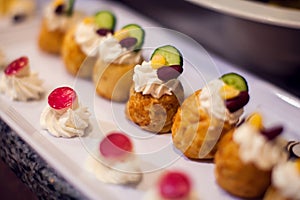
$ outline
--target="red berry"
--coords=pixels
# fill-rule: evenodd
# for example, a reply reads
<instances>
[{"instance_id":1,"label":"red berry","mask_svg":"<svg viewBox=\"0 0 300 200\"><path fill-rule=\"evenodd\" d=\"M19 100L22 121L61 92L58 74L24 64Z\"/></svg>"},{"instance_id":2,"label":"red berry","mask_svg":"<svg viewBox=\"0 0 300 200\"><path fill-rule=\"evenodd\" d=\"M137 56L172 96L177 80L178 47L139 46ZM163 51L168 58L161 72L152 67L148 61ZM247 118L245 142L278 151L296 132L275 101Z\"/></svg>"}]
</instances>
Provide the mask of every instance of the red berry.
<instances>
[{"instance_id":1,"label":"red berry","mask_svg":"<svg viewBox=\"0 0 300 200\"><path fill-rule=\"evenodd\" d=\"M191 188L191 183L188 177L188 176L181 172L169 172L162 176L162 177L159 183L159 187L160 193L163 198L170 199L175 199L187 197L189 195Z\"/></svg>"},{"instance_id":2,"label":"red berry","mask_svg":"<svg viewBox=\"0 0 300 200\"><path fill-rule=\"evenodd\" d=\"M109 33L113 34L113 30L104 28L101 28L97 30L96 33L101 36L105 36Z\"/></svg>"},{"instance_id":3,"label":"red berry","mask_svg":"<svg viewBox=\"0 0 300 200\"><path fill-rule=\"evenodd\" d=\"M132 46L133 48L135 44L136 46L137 40L137 39L133 37L128 37L124 39L119 42L122 47L128 49L132 48Z\"/></svg>"},{"instance_id":4,"label":"red berry","mask_svg":"<svg viewBox=\"0 0 300 200\"><path fill-rule=\"evenodd\" d=\"M100 152L104 157L109 158L120 158L126 155L127 155L128 152L132 152L133 146L131 141L125 134L121 133L111 133L105 137L100 143L99 148Z\"/></svg>"},{"instance_id":5,"label":"red berry","mask_svg":"<svg viewBox=\"0 0 300 200\"><path fill-rule=\"evenodd\" d=\"M54 109L58 110L71 107L76 100L77 99L77 95L75 91L72 88L68 87L59 87L52 91L48 97L48 104Z\"/></svg>"},{"instance_id":6,"label":"red berry","mask_svg":"<svg viewBox=\"0 0 300 200\"><path fill-rule=\"evenodd\" d=\"M21 57L15 60L7 66L4 72L5 74L9 76L12 75L17 75L24 67L28 66L29 62L29 61L28 57L24 56L22 57Z\"/></svg>"},{"instance_id":7,"label":"red berry","mask_svg":"<svg viewBox=\"0 0 300 200\"><path fill-rule=\"evenodd\" d=\"M241 108L243 108L248 102L250 98L248 92L246 91L241 91L239 95L236 97L235 98L226 100L225 103L228 110L232 113L240 109Z\"/></svg>"}]
</instances>

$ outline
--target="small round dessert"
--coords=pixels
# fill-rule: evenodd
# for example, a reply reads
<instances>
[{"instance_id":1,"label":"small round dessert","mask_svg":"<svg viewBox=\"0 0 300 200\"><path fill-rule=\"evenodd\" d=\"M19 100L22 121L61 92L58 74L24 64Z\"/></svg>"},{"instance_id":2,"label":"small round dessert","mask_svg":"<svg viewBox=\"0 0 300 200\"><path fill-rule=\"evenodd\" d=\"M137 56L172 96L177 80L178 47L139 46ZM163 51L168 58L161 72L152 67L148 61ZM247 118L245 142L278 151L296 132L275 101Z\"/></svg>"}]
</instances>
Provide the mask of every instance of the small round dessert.
<instances>
[{"instance_id":1,"label":"small round dessert","mask_svg":"<svg viewBox=\"0 0 300 200\"><path fill-rule=\"evenodd\" d=\"M140 64L143 60L141 50L144 40L144 31L139 25L135 24L130 24L125 26L120 30L113 35L108 36L100 43L99 48L99 57L94 67L93 72L93 81L98 95L112 101L123 102L128 100L130 87L131 87L132 83L133 68L138 64Z\"/></svg>"},{"instance_id":2,"label":"small round dessert","mask_svg":"<svg viewBox=\"0 0 300 200\"><path fill-rule=\"evenodd\" d=\"M248 89L246 80L237 74L231 73L223 76L226 80L230 79L230 81L225 81L223 78L211 81L202 90L198 90L188 97L184 101L174 117L174 122L172 128L172 137L174 145L189 158L194 159L213 159L218 147L218 143L223 136L236 125L243 112L243 107L248 103L249 99Z\"/></svg>"},{"instance_id":3,"label":"small round dessert","mask_svg":"<svg viewBox=\"0 0 300 200\"><path fill-rule=\"evenodd\" d=\"M38 74L30 71L29 61L28 57L24 56L15 60L8 65L5 69L0 81L0 92L5 94L14 100L22 101L35 100L39 100L42 96L44 92L42 85L43 81L38 78Z\"/></svg>"},{"instance_id":4,"label":"small round dessert","mask_svg":"<svg viewBox=\"0 0 300 200\"><path fill-rule=\"evenodd\" d=\"M68 87L60 87L55 89L49 94L48 99L48 104L41 114L40 121L42 128L48 130L50 134L56 137L66 137L66 138L78 136L84 136L85 132L89 125L89 118L90 114L86 107L81 106L78 102L78 98L76 92L72 88Z\"/></svg>"},{"instance_id":5,"label":"small round dessert","mask_svg":"<svg viewBox=\"0 0 300 200\"><path fill-rule=\"evenodd\" d=\"M155 49L150 62L143 62L142 65L135 65L133 79L134 83L130 91L130 96L126 106L126 115L130 120L145 130L156 133L166 133L170 132L172 125L174 116L184 97L183 87L181 83L177 78L183 71L182 55L175 47L168 45Z\"/></svg>"},{"instance_id":6,"label":"small round dessert","mask_svg":"<svg viewBox=\"0 0 300 200\"><path fill-rule=\"evenodd\" d=\"M154 200L152 199L159 200L195 200L199 199L197 196L195 191L193 191L192 187L192 183L188 175L180 171L174 171L169 171L164 173L160 178L155 188L150 189L146 194L143 199L144 200Z\"/></svg>"},{"instance_id":7,"label":"small round dessert","mask_svg":"<svg viewBox=\"0 0 300 200\"><path fill-rule=\"evenodd\" d=\"M74 12L74 8L75 0L53 0L52 3L47 6L43 17L39 34L38 39L38 44L40 49L48 53L56 54L60 54L63 40L67 31L83 18L83 14L80 12Z\"/></svg>"},{"instance_id":8,"label":"small round dessert","mask_svg":"<svg viewBox=\"0 0 300 200\"><path fill-rule=\"evenodd\" d=\"M287 162L274 167L272 174L272 184L268 189L265 195L264 196L263 200L299 200L300 198L300 192L299 194L300 188L300 159L296 159L296 160Z\"/></svg>"},{"instance_id":9,"label":"small round dessert","mask_svg":"<svg viewBox=\"0 0 300 200\"><path fill-rule=\"evenodd\" d=\"M262 197L271 183L271 175L273 167L279 164L287 161L287 154L284 150L284 143L279 135L283 130L281 126L275 126L267 129L263 127L261 114L255 113L248 118L248 120L235 129L230 130L220 141L218 150L215 157L215 174L218 185L231 194L243 198L255 198Z\"/></svg>"},{"instance_id":10,"label":"small round dessert","mask_svg":"<svg viewBox=\"0 0 300 200\"><path fill-rule=\"evenodd\" d=\"M89 156L87 160L86 165L87 170L96 176L96 178L105 183L122 184L136 183L141 180L142 176L137 159L134 154L133 144L129 137L123 133L119 132L111 132L105 136L102 140L99 145L99 150L94 154Z\"/></svg>"},{"instance_id":11,"label":"small round dessert","mask_svg":"<svg viewBox=\"0 0 300 200\"><path fill-rule=\"evenodd\" d=\"M83 20L67 32L63 42L62 49L62 56L65 66L67 70L70 74L84 78L91 78L93 69L97 58L97 48L101 40L107 35L113 34L116 22L116 18L114 14L109 11L99 11L93 16L84 18Z\"/></svg>"}]
</instances>

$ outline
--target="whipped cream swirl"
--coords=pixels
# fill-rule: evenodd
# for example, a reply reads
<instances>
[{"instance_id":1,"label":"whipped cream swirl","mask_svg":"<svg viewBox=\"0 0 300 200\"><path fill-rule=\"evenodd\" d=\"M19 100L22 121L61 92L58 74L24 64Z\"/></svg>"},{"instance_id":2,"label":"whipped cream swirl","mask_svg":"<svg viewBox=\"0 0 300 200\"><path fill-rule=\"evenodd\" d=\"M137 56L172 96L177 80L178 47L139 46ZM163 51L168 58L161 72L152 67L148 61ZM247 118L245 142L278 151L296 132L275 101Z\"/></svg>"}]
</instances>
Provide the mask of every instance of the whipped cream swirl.
<instances>
[{"instance_id":1,"label":"whipped cream swirl","mask_svg":"<svg viewBox=\"0 0 300 200\"><path fill-rule=\"evenodd\" d=\"M97 54L97 48L100 42L104 37L101 36L96 33L96 29L95 24L91 23L88 23L82 22L78 24L75 31L75 35L74 35L76 43L79 44L80 47L83 52L87 55L92 56L96 56Z\"/></svg>"},{"instance_id":2,"label":"whipped cream swirl","mask_svg":"<svg viewBox=\"0 0 300 200\"><path fill-rule=\"evenodd\" d=\"M247 123L245 123L236 129L233 135L233 139L239 146L239 153L241 160L247 163L253 163L259 168L263 170L269 170L276 165L285 162L287 159L287 153L283 149L282 141L280 137L277 138L270 141L251 125Z\"/></svg>"},{"instance_id":3,"label":"whipped cream swirl","mask_svg":"<svg viewBox=\"0 0 300 200\"><path fill-rule=\"evenodd\" d=\"M54 4L48 4L50 5L46 6L44 13L44 17L46 21L47 28L51 31L54 31L58 30L64 32L65 32L70 28L76 24L81 18L82 20L83 15L82 13L74 11L72 15L73 16L61 15L57 15L55 12L56 7L52 5Z\"/></svg>"},{"instance_id":4,"label":"whipped cream swirl","mask_svg":"<svg viewBox=\"0 0 300 200\"><path fill-rule=\"evenodd\" d=\"M157 73L157 69L153 69L151 65L151 62L147 62L145 61L140 65L136 65L134 69L133 82L134 80L134 88L136 92L142 92L143 95L149 94L153 96L155 98L159 98L165 94L170 95L172 95L172 91L176 91L174 90L180 85L179 80L175 79L170 80L166 83L159 79Z\"/></svg>"},{"instance_id":5,"label":"whipped cream swirl","mask_svg":"<svg viewBox=\"0 0 300 200\"><path fill-rule=\"evenodd\" d=\"M122 48L122 46L120 45L118 40L111 35L109 35L106 37L100 42L99 47L99 57L105 62L110 63L116 60L122 53L126 52L126 48Z\"/></svg>"},{"instance_id":6,"label":"whipped cream swirl","mask_svg":"<svg viewBox=\"0 0 300 200\"><path fill-rule=\"evenodd\" d=\"M272 183L274 187L278 190L279 190L280 194L288 199L300 199L300 173L297 168L295 163L291 162L287 162L274 167L272 174Z\"/></svg>"},{"instance_id":7,"label":"whipped cream swirl","mask_svg":"<svg viewBox=\"0 0 300 200\"><path fill-rule=\"evenodd\" d=\"M224 84L226 84L221 80L217 79L208 83L202 90L199 97L201 104L202 107L210 114L214 117L222 121L222 123L225 121L231 124L234 124L238 122L239 118L243 113L243 108L240 109L235 112L231 113L230 112L226 107L224 100L221 96L220 91Z\"/></svg>"},{"instance_id":8,"label":"whipped cream swirl","mask_svg":"<svg viewBox=\"0 0 300 200\"><path fill-rule=\"evenodd\" d=\"M68 138L78 136L83 136L87 127L89 126L89 120L90 114L87 108L79 105L80 106L76 109L69 109L65 112L61 114L58 113L48 105L43 111L40 118L40 123L43 129L48 129L48 130L53 136L60 137L64 137Z\"/></svg>"},{"instance_id":9,"label":"whipped cream swirl","mask_svg":"<svg viewBox=\"0 0 300 200\"><path fill-rule=\"evenodd\" d=\"M112 162L107 160L102 156L98 153L97 152L96 157L90 156L88 157L86 163L86 169L90 172L96 176L96 178L103 182L107 183L120 184L134 183L140 181L142 177L142 174L140 169L139 164L137 159L133 153L126 158L125 160L117 161Z\"/></svg>"},{"instance_id":10,"label":"whipped cream swirl","mask_svg":"<svg viewBox=\"0 0 300 200\"><path fill-rule=\"evenodd\" d=\"M38 74L36 73L31 73L27 76L22 77L12 76L8 76L4 74L3 74L0 81L0 92L5 94L14 100L24 101L31 100L39 100L44 92L44 88L41 86L43 82L42 80L38 78Z\"/></svg>"}]
</instances>

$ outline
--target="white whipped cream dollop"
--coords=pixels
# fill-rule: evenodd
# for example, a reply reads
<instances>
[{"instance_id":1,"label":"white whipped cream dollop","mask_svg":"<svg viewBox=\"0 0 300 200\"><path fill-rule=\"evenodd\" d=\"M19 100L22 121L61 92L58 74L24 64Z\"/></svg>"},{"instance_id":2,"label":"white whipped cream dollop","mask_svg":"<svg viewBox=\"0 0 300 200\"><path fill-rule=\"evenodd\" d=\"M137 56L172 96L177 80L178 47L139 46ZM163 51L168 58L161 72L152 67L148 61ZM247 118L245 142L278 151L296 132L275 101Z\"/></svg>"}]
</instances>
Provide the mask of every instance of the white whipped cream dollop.
<instances>
[{"instance_id":1,"label":"white whipped cream dollop","mask_svg":"<svg viewBox=\"0 0 300 200\"><path fill-rule=\"evenodd\" d=\"M240 109L235 112L231 113L230 112L226 107L224 100L221 96L220 91L223 86L224 86L224 82L221 80L217 79L208 83L202 90L199 97L201 105L206 111L214 117L222 121L222 123L225 121L231 124L234 124L238 122L239 118L243 113L243 108Z\"/></svg>"},{"instance_id":2,"label":"white whipped cream dollop","mask_svg":"<svg viewBox=\"0 0 300 200\"><path fill-rule=\"evenodd\" d=\"M140 65L136 65L134 69L133 82L134 80L134 88L136 92L142 92L143 95L150 94L154 97L156 98L160 98L163 94L172 95L172 91L175 91L179 84L179 80L175 79L173 79L165 83L161 80L158 77L157 73L157 69L153 69L151 65L151 62L147 62L145 61Z\"/></svg>"},{"instance_id":3,"label":"white whipped cream dollop","mask_svg":"<svg viewBox=\"0 0 300 200\"><path fill-rule=\"evenodd\" d=\"M43 81L39 78L37 73L31 73L27 76L21 77L13 76L15 75L9 76L3 74L0 81L0 92L5 94L10 97L14 100L24 101L31 100L39 100L44 92L44 88L42 86Z\"/></svg>"},{"instance_id":4,"label":"white whipped cream dollop","mask_svg":"<svg viewBox=\"0 0 300 200\"><path fill-rule=\"evenodd\" d=\"M233 135L233 141L239 144L239 153L241 160L247 163L253 163L259 168L263 170L269 170L276 165L283 162L287 161L287 154L283 151L282 142L280 138L276 138L270 141L251 125L247 123L245 123L238 127L235 131Z\"/></svg>"},{"instance_id":5,"label":"white whipped cream dollop","mask_svg":"<svg viewBox=\"0 0 300 200\"><path fill-rule=\"evenodd\" d=\"M274 167L272 174L272 183L274 187L278 190L279 190L280 194L288 199L300 199L300 173L296 167L295 163L291 162L287 162Z\"/></svg>"},{"instance_id":6,"label":"white whipped cream dollop","mask_svg":"<svg viewBox=\"0 0 300 200\"><path fill-rule=\"evenodd\" d=\"M53 109L49 106L47 106L43 111L40 118L40 122L41 126L43 129L47 129L53 136L60 137L64 137L68 138L78 136L83 136L87 127L89 126L89 120L90 114L87 108L87 107L80 106L77 108L73 110L74 109L69 109L65 112L61 114L58 113Z\"/></svg>"},{"instance_id":7,"label":"white whipped cream dollop","mask_svg":"<svg viewBox=\"0 0 300 200\"><path fill-rule=\"evenodd\" d=\"M103 39L100 43L98 48L99 50L99 57L105 62L110 63L116 60L120 55L126 51L126 48L122 48L122 47L119 43L119 41L110 34L104 38Z\"/></svg>"},{"instance_id":8,"label":"white whipped cream dollop","mask_svg":"<svg viewBox=\"0 0 300 200\"><path fill-rule=\"evenodd\" d=\"M75 11L73 12L72 16L68 16L64 14L60 15L58 15L55 13L55 9L56 9L52 4L48 4L50 5L47 5L44 12L44 16L46 23L47 27L49 30L50 31L54 31L58 30L64 32L65 32L70 28L76 24L77 22L83 18L83 13Z\"/></svg>"},{"instance_id":9,"label":"white whipped cream dollop","mask_svg":"<svg viewBox=\"0 0 300 200\"><path fill-rule=\"evenodd\" d=\"M82 22L78 24L75 31L75 35L74 35L76 43L79 44L80 47L83 52L87 55L92 56L96 56L97 54L97 48L100 42L103 38L103 37L97 34L95 25L92 23L88 23Z\"/></svg>"},{"instance_id":10,"label":"white whipped cream dollop","mask_svg":"<svg viewBox=\"0 0 300 200\"><path fill-rule=\"evenodd\" d=\"M134 183L140 181L142 177L142 175L137 158L133 154L128 156L125 160L112 162L104 160L106 159L99 155L101 154L97 152L96 157L90 156L87 158L86 165L86 169L90 172L95 175L96 178L105 183L121 184Z\"/></svg>"}]
</instances>

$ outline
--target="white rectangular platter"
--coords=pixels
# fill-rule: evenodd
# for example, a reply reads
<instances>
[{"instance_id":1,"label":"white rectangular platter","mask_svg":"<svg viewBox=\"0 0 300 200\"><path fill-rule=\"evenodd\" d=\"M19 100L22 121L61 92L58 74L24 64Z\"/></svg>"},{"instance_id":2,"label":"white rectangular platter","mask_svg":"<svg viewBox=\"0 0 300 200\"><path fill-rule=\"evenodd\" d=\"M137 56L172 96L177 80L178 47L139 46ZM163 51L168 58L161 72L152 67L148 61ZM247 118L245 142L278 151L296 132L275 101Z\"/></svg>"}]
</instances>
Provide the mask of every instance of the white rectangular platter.
<instances>
[{"instance_id":1,"label":"white rectangular platter","mask_svg":"<svg viewBox=\"0 0 300 200\"><path fill-rule=\"evenodd\" d=\"M124 113L125 103L113 103L99 97L95 93L92 81L76 78L67 73L60 57L49 55L40 51L37 46L37 37L39 29L40 19L36 18L20 26L11 26L0 30L0 47L10 61L23 55L29 56L32 71L37 71L43 80L46 91L45 97L41 101L19 102L10 100L7 96L0 95L0 116L30 145L50 164L89 199L141 199L147 190L154 185L160 173L167 169L179 169L184 171L192 177L194 185L200 199L235 199L217 186L214 176L214 163L198 162L188 160L172 147L171 134L157 135L142 131L126 119ZM242 74L248 81L251 99L245 110L245 115L257 110L263 114L267 125L278 123L284 124L285 130L284 136L289 140L300 140L300 135L298 131L300 115L300 103L299 99L260 79L229 64L215 56L209 56L204 49L186 36L168 30L160 29L154 22L115 2L105 1L77 1L76 7L91 14L99 10L107 9L113 11L117 17L117 30L128 23L137 23L146 29L145 46L145 57L149 56L149 50L162 45L171 44L179 48L185 57L184 72L181 79L185 89L186 96L195 90L203 87L206 82L224 73L233 71ZM126 186L106 184L99 181L85 169L85 161L91 151L97 148L101 135L118 128L132 136L137 154L150 154L149 158L141 156L141 165L145 172L142 181L135 186ZM85 137L67 139L54 137L40 127L39 122L40 115L43 109L47 104L47 96L55 87L67 85L75 88L83 105L88 106L91 113L91 130Z\"/></svg>"}]
</instances>

